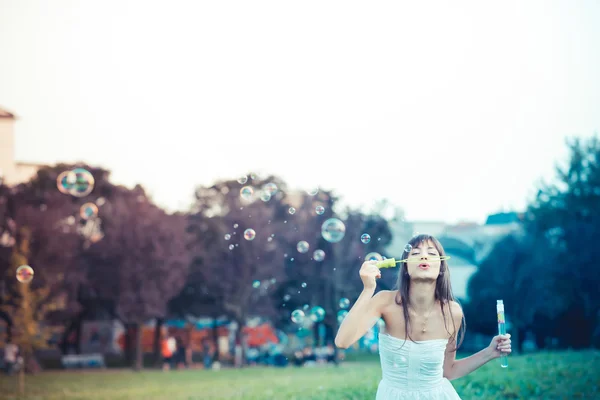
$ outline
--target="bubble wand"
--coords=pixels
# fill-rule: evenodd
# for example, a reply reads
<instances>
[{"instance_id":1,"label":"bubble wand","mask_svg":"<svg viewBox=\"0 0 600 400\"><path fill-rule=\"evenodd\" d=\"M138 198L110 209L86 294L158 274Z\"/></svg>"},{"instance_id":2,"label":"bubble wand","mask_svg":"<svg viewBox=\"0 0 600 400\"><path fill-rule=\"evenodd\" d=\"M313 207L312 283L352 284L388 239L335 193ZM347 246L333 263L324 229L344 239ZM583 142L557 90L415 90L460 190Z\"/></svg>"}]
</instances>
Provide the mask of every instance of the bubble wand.
<instances>
[{"instance_id":1,"label":"bubble wand","mask_svg":"<svg viewBox=\"0 0 600 400\"><path fill-rule=\"evenodd\" d=\"M498 329L499 335L506 335L506 330L505 317L503 300L497 300L497 309ZM500 363L502 368L508 368L508 358L506 354L502 354L500 358Z\"/></svg>"},{"instance_id":2,"label":"bubble wand","mask_svg":"<svg viewBox=\"0 0 600 400\"><path fill-rule=\"evenodd\" d=\"M404 262L415 261L419 261L422 259L419 257L413 257L397 261L393 258L387 259L377 262L377 267L381 269L384 268L394 268L398 264ZM438 257L428 257L426 261L442 261L447 260L451 258L450 256L440 256Z\"/></svg>"}]
</instances>

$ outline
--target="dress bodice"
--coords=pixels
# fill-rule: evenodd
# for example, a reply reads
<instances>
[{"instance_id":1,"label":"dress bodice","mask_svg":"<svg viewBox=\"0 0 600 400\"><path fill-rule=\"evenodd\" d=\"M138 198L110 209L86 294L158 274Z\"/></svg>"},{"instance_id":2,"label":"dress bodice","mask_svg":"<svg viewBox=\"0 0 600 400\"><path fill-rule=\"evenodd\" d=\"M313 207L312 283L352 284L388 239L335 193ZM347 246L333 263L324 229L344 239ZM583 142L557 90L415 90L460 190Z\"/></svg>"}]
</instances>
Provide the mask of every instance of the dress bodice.
<instances>
[{"instance_id":1,"label":"dress bodice","mask_svg":"<svg viewBox=\"0 0 600 400\"><path fill-rule=\"evenodd\" d=\"M443 366L446 346L449 339L439 339L420 341L414 341L401 339L385 334L379 334L379 349L382 372L382 379L378 393L378 398L387 399L421 398L426 399L460 399L447 379L443 377Z\"/></svg>"}]
</instances>

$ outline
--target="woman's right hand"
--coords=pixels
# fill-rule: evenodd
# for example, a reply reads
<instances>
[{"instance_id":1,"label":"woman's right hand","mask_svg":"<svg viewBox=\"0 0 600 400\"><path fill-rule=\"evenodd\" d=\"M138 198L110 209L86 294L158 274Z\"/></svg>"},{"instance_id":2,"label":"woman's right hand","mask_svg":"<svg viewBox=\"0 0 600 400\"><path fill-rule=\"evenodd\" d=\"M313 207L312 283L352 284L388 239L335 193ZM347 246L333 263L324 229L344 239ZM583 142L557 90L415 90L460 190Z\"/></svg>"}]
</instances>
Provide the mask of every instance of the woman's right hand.
<instances>
[{"instance_id":1,"label":"woman's right hand","mask_svg":"<svg viewBox=\"0 0 600 400\"><path fill-rule=\"evenodd\" d=\"M376 279L381 278L381 274L380 270L377 266L377 261L365 261L362 265L359 273L365 289L376 289Z\"/></svg>"}]
</instances>

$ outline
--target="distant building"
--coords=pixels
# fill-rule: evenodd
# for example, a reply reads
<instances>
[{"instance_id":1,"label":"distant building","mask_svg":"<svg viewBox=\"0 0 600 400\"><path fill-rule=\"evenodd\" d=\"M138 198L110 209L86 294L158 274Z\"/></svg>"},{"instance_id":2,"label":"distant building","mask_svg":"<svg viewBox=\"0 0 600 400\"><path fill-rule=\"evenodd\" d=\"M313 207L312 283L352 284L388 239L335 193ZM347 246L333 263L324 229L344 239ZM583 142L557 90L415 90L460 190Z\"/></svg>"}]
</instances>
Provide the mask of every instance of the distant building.
<instances>
[{"instance_id":1,"label":"distant building","mask_svg":"<svg viewBox=\"0 0 600 400\"><path fill-rule=\"evenodd\" d=\"M460 301L468 301L467 291L468 281L477 270L478 266L490 253L498 241L508 234L520 231L522 227L523 213L510 212L489 215L484 225L469 222L450 225L443 222L396 221L389 224L393 235L392 243L388 247L386 257L400 257L408 241L416 234L430 234L439 239L446 252L451 258L449 265L451 269L451 282L454 294Z\"/></svg>"},{"instance_id":2,"label":"distant building","mask_svg":"<svg viewBox=\"0 0 600 400\"><path fill-rule=\"evenodd\" d=\"M15 125L16 119L15 115L0 107L0 179L4 184L11 185L15 185L27 181L36 174L38 170L43 165L31 163L20 162L15 159Z\"/></svg>"}]
</instances>

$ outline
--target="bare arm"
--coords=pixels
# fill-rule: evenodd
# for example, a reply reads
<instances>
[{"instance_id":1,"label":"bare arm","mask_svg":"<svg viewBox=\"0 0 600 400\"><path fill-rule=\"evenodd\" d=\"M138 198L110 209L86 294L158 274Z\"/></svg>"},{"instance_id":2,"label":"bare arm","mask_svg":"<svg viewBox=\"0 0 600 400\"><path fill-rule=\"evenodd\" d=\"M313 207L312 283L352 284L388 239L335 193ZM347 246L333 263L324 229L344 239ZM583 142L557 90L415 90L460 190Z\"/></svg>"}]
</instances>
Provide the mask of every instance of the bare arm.
<instances>
[{"instance_id":1,"label":"bare arm","mask_svg":"<svg viewBox=\"0 0 600 400\"><path fill-rule=\"evenodd\" d=\"M450 380L458 379L467 375L479 368L483 365L492 360L499 357L503 354L508 354L511 352L510 335L499 335L494 337L488 347L468 357L457 360L455 359L456 353L455 348L456 342L453 337L449 342L446 351L444 365L444 377ZM458 304L453 302L451 305L455 323L457 327L456 332L458 332L458 328L462 322L463 313Z\"/></svg>"},{"instance_id":2,"label":"bare arm","mask_svg":"<svg viewBox=\"0 0 600 400\"><path fill-rule=\"evenodd\" d=\"M379 318L381 318L381 310L384 305L387 291L380 292L373 296L375 288L364 288L354 305L344 319L337 333L335 340L335 345L340 348L348 348L364 335L369 329L373 327Z\"/></svg>"},{"instance_id":3,"label":"bare arm","mask_svg":"<svg viewBox=\"0 0 600 400\"><path fill-rule=\"evenodd\" d=\"M390 291L383 291L374 296L376 285L376 278L381 277L379 269L374 261L367 261L363 263L359 272L364 288L354 305L344 319L339 329L335 339L335 345L340 348L348 348L367 332L376 322L381 316L382 308L385 303L386 295Z\"/></svg>"}]
</instances>

